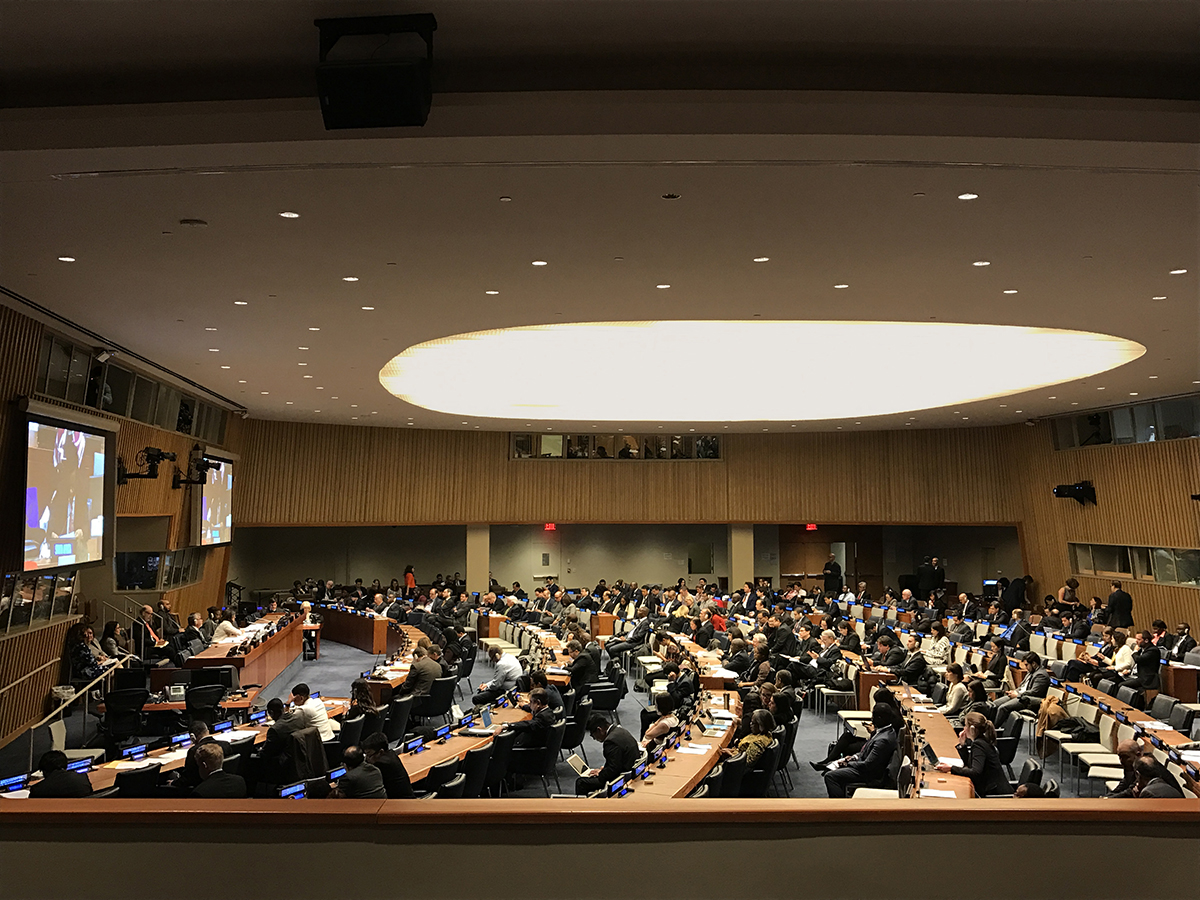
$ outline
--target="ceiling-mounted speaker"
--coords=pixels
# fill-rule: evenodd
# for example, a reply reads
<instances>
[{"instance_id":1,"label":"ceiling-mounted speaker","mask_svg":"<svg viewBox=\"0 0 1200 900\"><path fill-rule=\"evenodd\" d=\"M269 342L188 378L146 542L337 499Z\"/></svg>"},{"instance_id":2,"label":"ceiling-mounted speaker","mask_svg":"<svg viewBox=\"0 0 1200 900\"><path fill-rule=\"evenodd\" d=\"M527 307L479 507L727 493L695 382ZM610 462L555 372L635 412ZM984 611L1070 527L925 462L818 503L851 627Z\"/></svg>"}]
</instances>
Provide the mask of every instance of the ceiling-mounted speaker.
<instances>
[{"instance_id":1,"label":"ceiling-mounted speaker","mask_svg":"<svg viewBox=\"0 0 1200 900\"><path fill-rule=\"evenodd\" d=\"M431 71L433 52L433 33L438 26L432 13L407 15L354 17L314 20L320 32L320 51L316 74L319 100L326 130L425 125L430 111L432 98ZM402 39L406 35L417 35L424 46L424 52L410 50L413 44ZM375 38L379 40L346 42L331 59L331 53L342 38Z\"/></svg>"}]
</instances>

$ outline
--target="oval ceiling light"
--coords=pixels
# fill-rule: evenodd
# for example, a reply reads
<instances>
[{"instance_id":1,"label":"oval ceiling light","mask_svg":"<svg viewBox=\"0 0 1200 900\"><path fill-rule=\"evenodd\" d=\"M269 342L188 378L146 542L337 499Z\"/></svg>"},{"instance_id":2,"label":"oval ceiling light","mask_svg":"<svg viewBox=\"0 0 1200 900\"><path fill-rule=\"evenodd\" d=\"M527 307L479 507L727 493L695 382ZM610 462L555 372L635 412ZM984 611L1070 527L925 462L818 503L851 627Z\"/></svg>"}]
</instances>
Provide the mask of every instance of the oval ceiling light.
<instances>
[{"instance_id":1,"label":"oval ceiling light","mask_svg":"<svg viewBox=\"0 0 1200 900\"><path fill-rule=\"evenodd\" d=\"M990 266L990 261L984 260L977 260L972 263L973 266L978 267L983 267Z\"/></svg>"},{"instance_id":2,"label":"oval ceiling light","mask_svg":"<svg viewBox=\"0 0 1200 900\"><path fill-rule=\"evenodd\" d=\"M801 421L894 414L1007 396L1098 374L1142 357L1146 347L1133 341L1106 335L1048 328L927 322L791 321L704 320L576 323L528 326L454 335L412 346L388 362L379 373L381 385L409 404L471 418L529 418L544 421L694 421L698 422ZM675 373L632 367L627 371L605 371L603 379L584 367L567 370L550 379L531 367L478 367L478 358L525 359L552 353L567 358L618 353L635 358L679 346L755 345L756 368L712 367L692 373L692 389L681 395ZM848 345L867 358L892 354L897 346L933 345L946 351L895 370L848 370L839 363ZM800 370L790 363L796 346L809 347L817 358ZM1000 356L1016 365L979 367L978 360Z\"/></svg>"},{"instance_id":3,"label":"oval ceiling light","mask_svg":"<svg viewBox=\"0 0 1200 900\"><path fill-rule=\"evenodd\" d=\"M72 263L76 261L76 257L66 256L60 256L57 261L68 263Z\"/></svg>"},{"instance_id":4,"label":"oval ceiling light","mask_svg":"<svg viewBox=\"0 0 1200 900\"><path fill-rule=\"evenodd\" d=\"M769 257L757 257L753 258L753 262L758 263L764 263L769 261Z\"/></svg>"},{"instance_id":5,"label":"oval ceiling light","mask_svg":"<svg viewBox=\"0 0 1200 900\"><path fill-rule=\"evenodd\" d=\"M977 199L979 195L971 192L969 192L958 195L958 199L966 201L967 200L972 200Z\"/></svg>"},{"instance_id":6,"label":"oval ceiling light","mask_svg":"<svg viewBox=\"0 0 1200 900\"><path fill-rule=\"evenodd\" d=\"M850 285L842 283L844 284L835 284L834 287L836 289L847 289Z\"/></svg>"},{"instance_id":7,"label":"oval ceiling light","mask_svg":"<svg viewBox=\"0 0 1200 900\"><path fill-rule=\"evenodd\" d=\"M341 279L345 282L355 282L359 281L359 278L355 276L346 276Z\"/></svg>"},{"instance_id":8,"label":"oval ceiling light","mask_svg":"<svg viewBox=\"0 0 1200 900\"><path fill-rule=\"evenodd\" d=\"M1179 275L1186 274L1188 270L1185 268L1175 269L1170 271L1169 274L1174 275Z\"/></svg>"},{"instance_id":9,"label":"oval ceiling light","mask_svg":"<svg viewBox=\"0 0 1200 900\"><path fill-rule=\"evenodd\" d=\"M289 219L295 219L300 217L300 214L293 211L281 211L278 216Z\"/></svg>"},{"instance_id":10,"label":"oval ceiling light","mask_svg":"<svg viewBox=\"0 0 1200 900\"><path fill-rule=\"evenodd\" d=\"M548 265L547 261L540 260L536 260L531 263L533 266L542 267Z\"/></svg>"}]
</instances>

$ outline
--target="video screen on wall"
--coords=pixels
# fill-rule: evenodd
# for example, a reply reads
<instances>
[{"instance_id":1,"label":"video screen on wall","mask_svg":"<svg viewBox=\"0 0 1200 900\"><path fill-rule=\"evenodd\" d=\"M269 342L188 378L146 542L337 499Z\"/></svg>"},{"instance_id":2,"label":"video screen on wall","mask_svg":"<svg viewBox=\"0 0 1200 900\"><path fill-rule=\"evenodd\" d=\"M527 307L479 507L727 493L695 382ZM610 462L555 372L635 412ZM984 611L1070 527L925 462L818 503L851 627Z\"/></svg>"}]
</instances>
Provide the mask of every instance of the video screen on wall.
<instances>
[{"instance_id":1,"label":"video screen on wall","mask_svg":"<svg viewBox=\"0 0 1200 900\"><path fill-rule=\"evenodd\" d=\"M106 499L105 459L108 436L76 427L67 427L30 420L28 424L24 544L24 567L26 571L85 565L103 560Z\"/></svg>"},{"instance_id":2,"label":"video screen on wall","mask_svg":"<svg viewBox=\"0 0 1200 900\"><path fill-rule=\"evenodd\" d=\"M199 531L200 535L199 544L203 546L221 544L230 542L232 537L232 511L234 472L234 462L205 455L204 459L215 466L207 471L206 481L201 490Z\"/></svg>"}]
</instances>

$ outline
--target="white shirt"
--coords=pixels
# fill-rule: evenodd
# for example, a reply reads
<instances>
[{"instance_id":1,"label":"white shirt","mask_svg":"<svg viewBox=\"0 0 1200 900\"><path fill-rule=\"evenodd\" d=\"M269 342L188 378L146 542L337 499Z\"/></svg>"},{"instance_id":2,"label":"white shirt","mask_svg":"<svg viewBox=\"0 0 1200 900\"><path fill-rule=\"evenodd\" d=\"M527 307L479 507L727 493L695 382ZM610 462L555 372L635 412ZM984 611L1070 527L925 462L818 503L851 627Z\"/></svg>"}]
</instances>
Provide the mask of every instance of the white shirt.
<instances>
[{"instance_id":1,"label":"white shirt","mask_svg":"<svg viewBox=\"0 0 1200 900\"><path fill-rule=\"evenodd\" d=\"M228 638L237 637L241 635L241 631L230 621L225 620L221 622L214 631L213 642L219 642Z\"/></svg>"},{"instance_id":2,"label":"white shirt","mask_svg":"<svg viewBox=\"0 0 1200 900\"><path fill-rule=\"evenodd\" d=\"M1133 650L1128 642L1116 652L1114 660L1113 668L1121 674L1126 675L1133 670Z\"/></svg>"},{"instance_id":3,"label":"white shirt","mask_svg":"<svg viewBox=\"0 0 1200 900\"><path fill-rule=\"evenodd\" d=\"M928 664L932 666L944 666L948 664L950 657L951 649L949 639L944 637L935 640L932 644L924 653Z\"/></svg>"},{"instance_id":4,"label":"white shirt","mask_svg":"<svg viewBox=\"0 0 1200 900\"><path fill-rule=\"evenodd\" d=\"M297 712L303 715L306 727L317 727L322 742L330 740L334 737L334 729L328 717L324 702L318 698L310 697L302 706L296 707Z\"/></svg>"},{"instance_id":5,"label":"white shirt","mask_svg":"<svg viewBox=\"0 0 1200 900\"><path fill-rule=\"evenodd\" d=\"M514 655L505 653L499 658L496 664L494 678L486 684L488 689L506 692L515 687L518 678L522 673L520 663Z\"/></svg>"}]
</instances>

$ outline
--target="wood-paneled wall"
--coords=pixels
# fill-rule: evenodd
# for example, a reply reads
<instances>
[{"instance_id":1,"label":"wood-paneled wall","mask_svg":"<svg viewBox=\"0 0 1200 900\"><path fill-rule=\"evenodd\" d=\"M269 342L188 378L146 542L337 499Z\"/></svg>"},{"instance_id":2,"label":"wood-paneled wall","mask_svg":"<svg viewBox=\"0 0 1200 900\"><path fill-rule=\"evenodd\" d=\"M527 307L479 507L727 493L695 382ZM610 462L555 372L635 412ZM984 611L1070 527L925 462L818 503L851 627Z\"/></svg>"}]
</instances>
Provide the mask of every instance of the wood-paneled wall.
<instances>
[{"instance_id":1,"label":"wood-paneled wall","mask_svg":"<svg viewBox=\"0 0 1200 900\"><path fill-rule=\"evenodd\" d=\"M0 460L3 476L0 480L0 509L10 512L0 516L0 563L4 572L19 571L23 565L23 519L15 511L22 508L23 475L25 467L22 442L14 430L24 422L23 416L13 403L17 398L29 395L33 388L43 327L37 322L7 307L0 306L0 435Z\"/></svg>"},{"instance_id":2,"label":"wood-paneled wall","mask_svg":"<svg viewBox=\"0 0 1200 900\"><path fill-rule=\"evenodd\" d=\"M185 627L188 613L197 612L206 617L205 612L210 605L223 606L224 591L228 576L230 553L230 545L209 548L205 553L203 577L199 582L177 590L164 593L163 597L172 601L172 610Z\"/></svg>"},{"instance_id":3,"label":"wood-paneled wall","mask_svg":"<svg viewBox=\"0 0 1200 900\"><path fill-rule=\"evenodd\" d=\"M9 685L48 662L63 657L66 633L78 618L72 617L29 632L15 635L0 642L0 688ZM0 694L0 748L48 713L47 700L51 686L61 683L65 667L51 665L41 669L12 688Z\"/></svg>"},{"instance_id":4,"label":"wood-paneled wall","mask_svg":"<svg viewBox=\"0 0 1200 900\"><path fill-rule=\"evenodd\" d=\"M1006 430L1004 437L1007 476L1013 497L1019 499L1022 540L1028 571L1036 577L1039 595L1054 594L1071 572L1067 545L1071 542L1188 548L1200 547L1200 503L1191 500L1189 495L1200 492L1200 440L1191 439L1054 451L1050 423L1041 423L1035 427L1015 426ZM1172 626L1182 619L1200 630L1200 589L1124 581L1133 598L1136 627L1147 627L1154 618L1162 618ZM1082 506L1072 500L1054 498L1052 490L1055 485L1090 479L1097 489L1098 505ZM1083 595L1107 597L1109 577L1080 577Z\"/></svg>"},{"instance_id":5,"label":"wood-paneled wall","mask_svg":"<svg viewBox=\"0 0 1200 900\"><path fill-rule=\"evenodd\" d=\"M507 434L350 427L252 420L245 423L241 488L235 496L235 519L241 525L382 524L577 522L738 522L1013 523L1016 513L1011 497L997 485L1001 470L1001 441L998 429L848 434L728 435L719 461L664 462L509 460Z\"/></svg>"}]
</instances>

